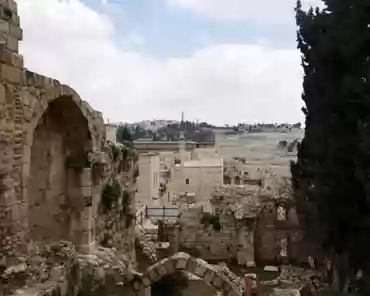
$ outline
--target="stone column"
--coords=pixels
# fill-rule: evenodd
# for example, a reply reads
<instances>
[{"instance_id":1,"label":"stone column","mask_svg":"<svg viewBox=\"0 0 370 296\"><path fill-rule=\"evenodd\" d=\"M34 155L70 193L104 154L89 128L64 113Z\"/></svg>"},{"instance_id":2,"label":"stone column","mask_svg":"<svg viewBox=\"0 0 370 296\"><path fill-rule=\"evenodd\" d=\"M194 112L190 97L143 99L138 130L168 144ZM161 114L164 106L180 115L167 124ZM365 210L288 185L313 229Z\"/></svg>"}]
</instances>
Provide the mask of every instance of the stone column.
<instances>
[{"instance_id":1,"label":"stone column","mask_svg":"<svg viewBox=\"0 0 370 296\"><path fill-rule=\"evenodd\" d=\"M23 56L18 54L19 48L19 43L23 38L23 32L20 26L20 19L18 15L17 3L13 0L0 0L0 48L1 56L0 54L1 80L12 83L19 84L21 83L21 73L24 66L23 61Z\"/></svg>"},{"instance_id":2,"label":"stone column","mask_svg":"<svg viewBox=\"0 0 370 296\"><path fill-rule=\"evenodd\" d=\"M79 250L84 253L89 253L93 247L94 247L95 243L93 235L93 225L94 227L93 218L92 195L92 171L90 168L86 168L81 172L80 179L80 196L83 200L83 209L81 215L81 238Z\"/></svg>"},{"instance_id":3,"label":"stone column","mask_svg":"<svg viewBox=\"0 0 370 296\"><path fill-rule=\"evenodd\" d=\"M18 54L18 46L23 34L20 25L20 21L17 12L17 3L13 0L0 0L0 176L2 184L0 190L0 231L1 235L0 244L0 249L4 250L6 254L13 255L27 247L28 237L27 200L24 200L22 180L23 176L24 137L23 132L23 108L22 101L16 88L20 86L23 66L23 57Z\"/></svg>"}]
</instances>

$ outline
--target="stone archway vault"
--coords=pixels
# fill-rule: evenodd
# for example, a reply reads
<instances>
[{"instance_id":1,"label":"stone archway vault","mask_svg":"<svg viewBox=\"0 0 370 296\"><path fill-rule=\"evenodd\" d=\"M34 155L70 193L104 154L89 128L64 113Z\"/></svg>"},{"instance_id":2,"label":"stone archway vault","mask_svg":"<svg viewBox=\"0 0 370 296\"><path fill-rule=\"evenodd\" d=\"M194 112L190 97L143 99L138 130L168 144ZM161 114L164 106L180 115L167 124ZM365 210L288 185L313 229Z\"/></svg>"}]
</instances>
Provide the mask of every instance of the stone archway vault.
<instances>
[{"instance_id":1,"label":"stone archway vault","mask_svg":"<svg viewBox=\"0 0 370 296\"><path fill-rule=\"evenodd\" d=\"M173 274L177 271L186 271L203 279L204 282L215 289L221 292L223 296L241 296L241 294L236 287L225 274L210 264L203 260L198 258L195 258L186 253L181 252L162 260L149 267L146 272L135 277L135 279L131 282L134 295L139 295L137 296L145 295L145 290L150 287L153 283L157 282L167 275Z\"/></svg>"},{"instance_id":2,"label":"stone archway vault","mask_svg":"<svg viewBox=\"0 0 370 296\"><path fill-rule=\"evenodd\" d=\"M92 184L91 169L85 166L78 169L67 167L67 157L82 159L97 146L97 130L94 124L93 110L83 101L73 89L65 85L59 85L45 91L34 106L31 121L27 127L26 144L24 148L23 178L23 188L28 189L23 191L23 199L27 202L29 207L28 212L29 230L32 240L57 240L64 239L72 241L80 248L85 248L93 243L92 214L91 202L87 203L86 200L92 200ZM49 223L41 223L46 219Z\"/></svg>"},{"instance_id":3,"label":"stone archway vault","mask_svg":"<svg viewBox=\"0 0 370 296\"><path fill-rule=\"evenodd\" d=\"M30 124L28 125L26 142L26 146L31 147L33 140L33 135L34 131L38 124L42 116L48 108L50 103L62 97L69 97L79 109L82 115L87 121L89 131L91 135L92 144L93 148L98 146L97 139L95 134L96 127L94 127L94 119L92 114L93 112L92 108L85 102L81 98L76 91L67 85L58 85L47 90L40 98L33 109L33 113Z\"/></svg>"}]
</instances>

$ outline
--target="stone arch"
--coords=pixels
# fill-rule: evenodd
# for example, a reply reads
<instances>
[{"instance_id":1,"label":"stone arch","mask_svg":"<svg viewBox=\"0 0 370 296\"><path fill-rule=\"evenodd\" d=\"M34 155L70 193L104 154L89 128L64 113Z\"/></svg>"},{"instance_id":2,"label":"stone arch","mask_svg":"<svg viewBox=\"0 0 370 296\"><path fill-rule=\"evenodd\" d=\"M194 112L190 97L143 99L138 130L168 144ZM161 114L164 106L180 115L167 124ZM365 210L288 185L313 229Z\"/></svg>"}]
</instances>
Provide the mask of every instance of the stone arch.
<instances>
[{"instance_id":1,"label":"stone arch","mask_svg":"<svg viewBox=\"0 0 370 296\"><path fill-rule=\"evenodd\" d=\"M153 283L157 282L166 276L174 273L178 271L186 271L203 279L206 284L214 288L218 291L221 291L223 296L241 296L242 292L237 289L235 284L220 270L216 267L199 258L195 258L186 253L180 252L162 260L149 267L146 272L135 277L131 282L134 295L144 295L145 289L149 288Z\"/></svg>"},{"instance_id":2,"label":"stone arch","mask_svg":"<svg viewBox=\"0 0 370 296\"><path fill-rule=\"evenodd\" d=\"M87 103L83 101L76 91L67 85L58 85L47 90L43 93L33 109L33 113L31 121L27 133L26 144L31 147L33 140L33 133L41 118L52 102L56 100L61 98L66 97L70 98L80 110L87 122L91 137L93 147L98 147L96 136L97 130L94 124L93 111Z\"/></svg>"},{"instance_id":3,"label":"stone arch","mask_svg":"<svg viewBox=\"0 0 370 296\"><path fill-rule=\"evenodd\" d=\"M24 198L28 203L28 222L31 240L48 242L56 240L66 240L71 241L76 245L83 245L91 239L92 229L83 225L91 223L91 211L86 210L86 199L91 199L91 169L81 166L77 169L66 165L69 158L85 161L88 152L92 151L97 145L97 133L91 108L85 103L73 89L65 85L59 85L45 91L35 105L30 123L26 132L26 142L24 153L23 176Z\"/></svg>"}]
</instances>

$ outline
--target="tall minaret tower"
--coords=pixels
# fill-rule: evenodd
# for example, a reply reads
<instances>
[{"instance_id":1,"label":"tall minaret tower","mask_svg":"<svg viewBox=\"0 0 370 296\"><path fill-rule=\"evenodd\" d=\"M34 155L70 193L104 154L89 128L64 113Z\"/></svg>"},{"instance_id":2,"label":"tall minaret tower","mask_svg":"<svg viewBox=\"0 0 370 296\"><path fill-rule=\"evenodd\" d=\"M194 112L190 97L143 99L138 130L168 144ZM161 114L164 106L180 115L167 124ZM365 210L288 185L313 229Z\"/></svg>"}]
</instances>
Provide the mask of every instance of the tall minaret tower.
<instances>
[{"instance_id":1,"label":"tall minaret tower","mask_svg":"<svg viewBox=\"0 0 370 296\"><path fill-rule=\"evenodd\" d=\"M182 166L186 158L186 139L184 135L184 111L182 111L181 116L181 123L180 127L181 129L180 135L178 141L179 139L179 156L181 160L181 164Z\"/></svg>"},{"instance_id":2,"label":"tall minaret tower","mask_svg":"<svg viewBox=\"0 0 370 296\"><path fill-rule=\"evenodd\" d=\"M186 159L186 139L183 131L180 132L179 141L179 156L181 161L181 165L183 165L183 164Z\"/></svg>"}]
</instances>

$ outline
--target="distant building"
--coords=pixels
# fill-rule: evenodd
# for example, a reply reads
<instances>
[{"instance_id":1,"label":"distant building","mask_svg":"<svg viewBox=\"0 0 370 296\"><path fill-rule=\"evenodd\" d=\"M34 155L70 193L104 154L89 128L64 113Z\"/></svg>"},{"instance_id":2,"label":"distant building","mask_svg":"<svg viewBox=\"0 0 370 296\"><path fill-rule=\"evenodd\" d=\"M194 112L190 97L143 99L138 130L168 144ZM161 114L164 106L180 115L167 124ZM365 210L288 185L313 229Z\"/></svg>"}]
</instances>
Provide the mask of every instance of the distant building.
<instances>
[{"instance_id":1,"label":"distant building","mask_svg":"<svg viewBox=\"0 0 370 296\"><path fill-rule=\"evenodd\" d=\"M158 153L152 153L143 153L139 155L139 171L140 173L137 180L138 191L135 197L137 203L139 204L152 205L154 200L158 199L159 195L160 181L160 158Z\"/></svg>"},{"instance_id":2,"label":"distant building","mask_svg":"<svg viewBox=\"0 0 370 296\"><path fill-rule=\"evenodd\" d=\"M118 125L114 124L107 123L109 124L105 124L106 130L106 139L109 141L113 142L117 142L117 133Z\"/></svg>"},{"instance_id":3,"label":"distant building","mask_svg":"<svg viewBox=\"0 0 370 296\"><path fill-rule=\"evenodd\" d=\"M220 157L213 157L215 158L210 158L195 160L189 160L177 165L173 167L171 174L171 181L169 185L169 192L183 192L194 193L196 202L207 202L211 196L212 189L216 186L223 184L223 159Z\"/></svg>"}]
</instances>

